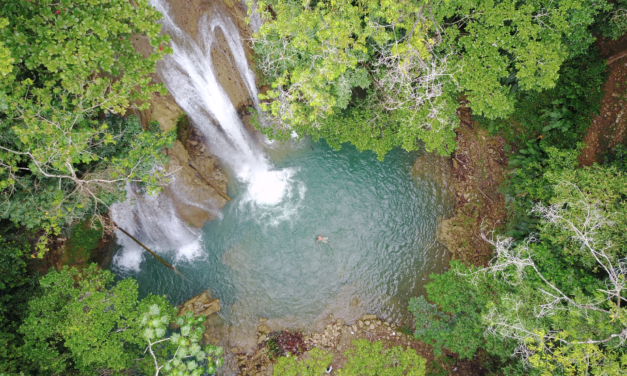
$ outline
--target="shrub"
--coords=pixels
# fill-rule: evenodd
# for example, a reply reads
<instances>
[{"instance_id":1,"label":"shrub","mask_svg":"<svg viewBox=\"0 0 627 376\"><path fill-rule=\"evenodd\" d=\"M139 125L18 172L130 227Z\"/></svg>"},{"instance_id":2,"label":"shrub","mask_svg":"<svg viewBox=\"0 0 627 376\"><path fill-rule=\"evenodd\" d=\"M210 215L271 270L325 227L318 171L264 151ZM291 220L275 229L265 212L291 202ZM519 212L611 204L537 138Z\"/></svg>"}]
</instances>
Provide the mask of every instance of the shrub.
<instances>
[{"instance_id":1,"label":"shrub","mask_svg":"<svg viewBox=\"0 0 627 376\"><path fill-rule=\"evenodd\" d=\"M308 353L310 357L301 361L298 361L297 357L280 357L274 367L274 375L279 376L320 376L325 374L325 370L329 365L333 359L332 355L318 348L314 348Z\"/></svg>"},{"instance_id":2,"label":"shrub","mask_svg":"<svg viewBox=\"0 0 627 376\"><path fill-rule=\"evenodd\" d=\"M424 376L426 369L426 360L417 354L415 350L410 348L404 350L402 347L398 346L384 349L382 341L376 341L372 342L362 339L361 340L353 341L354 349L350 349L345 352L347 360L343 368L338 371L338 376L364 376L368 375L387 376L405 375L408 376Z\"/></svg>"}]
</instances>

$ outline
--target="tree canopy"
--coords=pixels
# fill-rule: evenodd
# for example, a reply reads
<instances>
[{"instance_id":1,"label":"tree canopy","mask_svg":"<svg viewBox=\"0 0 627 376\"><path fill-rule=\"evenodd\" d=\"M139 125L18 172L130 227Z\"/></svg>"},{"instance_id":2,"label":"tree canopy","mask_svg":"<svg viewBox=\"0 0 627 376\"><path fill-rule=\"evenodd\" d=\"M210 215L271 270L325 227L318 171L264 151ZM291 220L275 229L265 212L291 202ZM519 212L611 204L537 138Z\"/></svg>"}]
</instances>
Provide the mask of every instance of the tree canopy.
<instances>
[{"instance_id":1,"label":"tree canopy","mask_svg":"<svg viewBox=\"0 0 627 376\"><path fill-rule=\"evenodd\" d=\"M535 231L518 241L510 237L496 236L491 240L495 249L495 257L486 268L467 267L455 262L450 271L436 276L427 286L428 297L434 304L421 297L412 300L410 307L416 318L415 337L435 346L459 353L463 357L472 358L481 347L507 364L511 355L522 361L523 373L579 375L589 374L622 375L627 364L627 355L624 344L627 339L627 294L625 287L627 240L624 229L627 225L627 179L622 162L577 169L577 150L563 150L548 146L540 177L535 174L537 166L525 166L517 171L516 189L523 189L534 202L530 214L538 219Z\"/></svg>"},{"instance_id":2,"label":"tree canopy","mask_svg":"<svg viewBox=\"0 0 627 376\"><path fill-rule=\"evenodd\" d=\"M252 39L257 56L257 68L270 89L260 97L274 127L264 129L268 135L281 139L295 132L300 136L311 135L316 139L322 137L335 147L349 141L362 150L373 150L382 158L392 147L400 146L407 150L416 150L420 139L428 149L446 155L454 149L454 129L457 123L456 112L460 96L465 95L474 113L493 119L506 117L514 111L517 91L536 92L554 87L564 60L583 54L594 40L592 26L596 18L612 13L614 4L605 0L590 2L583 0L563 1L539 0L522 2L513 0L383 1L311 1L270 0L258 2L264 24Z\"/></svg>"},{"instance_id":3,"label":"tree canopy","mask_svg":"<svg viewBox=\"0 0 627 376\"><path fill-rule=\"evenodd\" d=\"M204 316L194 317L190 311L184 316L176 318L176 309L162 296L151 295L139 300L136 280L127 279L114 283L112 272L99 270L94 263L81 271L65 268L59 272L51 271L39 281L41 288L37 296L29 301L26 316L18 331L23 335L23 344L16 351L37 370L46 374L64 374L77 372L81 374L139 369L149 374L154 373L177 375L200 375L207 371L212 374L221 364L221 348L213 346L200 346ZM182 327L168 337L166 333L167 326L175 320Z\"/></svg>"},{"instance_id":4,"label":"tree canopy","mask_svg":"<svg viewBox=\"0 0 627 376\"><path fill-rule=\"evenodd\" d=\"M160 149L172 141L172 137L157 130L145 133L132 117L120 118L113 114L123 115L131 108L145 109L151 92L164 92L164 86L151 83L156 61L169 52L167 35L160 35L159 14L144 0L130 2L126 0L93 0L81 2L44 0L35 2L27 1L5 2L0 5L0 145L0 215L29 228L46 230L46 234L55 233L88 215L99 214L107 210L107 205L123 197L125 184L132 181L145 183L154 190L160 174L154 166L165 161ZM133 47L133 38L148 37L153 48L149 58L145 58ZM41 237L41 250L45 249L46 235Z\"/></svg>"}]
</instances>

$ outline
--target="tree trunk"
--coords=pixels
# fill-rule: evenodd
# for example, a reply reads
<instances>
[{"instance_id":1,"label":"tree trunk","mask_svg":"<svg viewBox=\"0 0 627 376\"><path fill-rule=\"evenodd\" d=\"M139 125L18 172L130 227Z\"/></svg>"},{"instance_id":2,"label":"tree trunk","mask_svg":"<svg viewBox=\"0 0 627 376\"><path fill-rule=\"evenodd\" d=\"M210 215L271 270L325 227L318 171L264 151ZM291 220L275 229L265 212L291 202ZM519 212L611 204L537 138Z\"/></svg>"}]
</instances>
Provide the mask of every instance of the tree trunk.
<instances>
[{"instance_id":1,"label":"tree trunk","mask_svg":"<svg viewBox=\"0 0 627 376\"><path fill-rule=\"evenodd\" d=\"M607 59L606 64L609 65L610 65L619 60L627 56L627 50L625 50Z\"/></svg>"},{"instance_id":2,"label":"tree trunk","mask_svg":"<svg viewBox=\"0 0 627 376\"><path fill-rule=\"evenodd\" d=\"M134 241L148 252L153 256L160 262L178 274L181 275L181 273L173 267L173 266L166 262L155 253L144 245L134 237L128 233L128 232L121 228L114 222L112 221L113 225L122 232Z\"/></svg>"}]
</instances>

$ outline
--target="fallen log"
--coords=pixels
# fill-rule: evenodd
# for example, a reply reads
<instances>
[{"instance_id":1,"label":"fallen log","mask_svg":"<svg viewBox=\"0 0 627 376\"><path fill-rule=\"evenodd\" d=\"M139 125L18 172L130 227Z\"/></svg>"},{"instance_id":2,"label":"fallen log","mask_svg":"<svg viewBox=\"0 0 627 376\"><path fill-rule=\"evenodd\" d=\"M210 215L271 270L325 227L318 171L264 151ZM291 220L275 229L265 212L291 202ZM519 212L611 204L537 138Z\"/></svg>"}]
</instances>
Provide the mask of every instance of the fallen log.
<instances>
[{"instance_id":1,"label":"fallen log","mask_svg":"<svg viewBox=\"0 0 627 376\"><path fill-rule=\"evenodd\" d=\"M619 60L627 56L627 50L625 50L607 59L606 64L609 65L610 65Z\"/></svg>"},{"instance_id":2,"label":"fallen log","mask_svg":"<svg viewBox=\"0 0 627 376\"><path fill-rule=\"evenodd\" d=\"M114 226L134 241L148 252L153 256L160 262L166 266L171 269L176 273L182 276L182 274L177 270L173 266L166 262L155 253L143 244L130 234L126 231L120 227L114 222L112 222Z\"/></svg>"}]
</instances>

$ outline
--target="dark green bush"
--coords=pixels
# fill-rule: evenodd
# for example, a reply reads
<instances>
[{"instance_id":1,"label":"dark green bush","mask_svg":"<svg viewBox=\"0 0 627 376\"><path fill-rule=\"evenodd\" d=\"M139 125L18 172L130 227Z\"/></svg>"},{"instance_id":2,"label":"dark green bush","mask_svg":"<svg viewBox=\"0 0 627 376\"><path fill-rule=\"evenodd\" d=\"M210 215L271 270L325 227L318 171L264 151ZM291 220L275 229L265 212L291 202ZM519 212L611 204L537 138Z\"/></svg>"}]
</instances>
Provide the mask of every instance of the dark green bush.
<instances>
[{"instance_id":1,"label":"dark green bush","mask_svg":"<svg viewBox=\"0 0 627 376\"><path fill-rule=\"evenodd\" d=\"M580 142L591 122L594 115L599 113L600 103L602 96L602 86L606 78L606 65L595 46L591 46L586 53L566 61L560 69L560 76L554 88L543 92L527 91L522 91L511 93L517 97L517 103L515 111L510 118L492 121L481 122L491 133L503 136L511 144L519 149L524 149L528 141L532 139L541 139L551 146L563 148L572 148L576 143Z\"/></svg>"}]
</instances>

